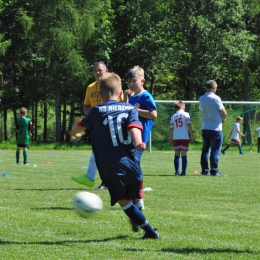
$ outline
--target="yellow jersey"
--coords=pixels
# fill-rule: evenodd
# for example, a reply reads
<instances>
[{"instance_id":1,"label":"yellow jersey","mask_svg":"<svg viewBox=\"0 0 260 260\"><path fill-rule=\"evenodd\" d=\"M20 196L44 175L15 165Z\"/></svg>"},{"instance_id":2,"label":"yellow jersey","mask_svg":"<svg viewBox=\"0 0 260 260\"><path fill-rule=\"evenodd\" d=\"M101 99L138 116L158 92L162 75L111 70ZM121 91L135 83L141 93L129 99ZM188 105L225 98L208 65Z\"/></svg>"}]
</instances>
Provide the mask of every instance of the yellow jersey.
<instances>
[{"instance_id":1,"label":"yellow jersey","mask_svg":"<svg viewBox=\"0 0 260 260\"><path fill-rule=\"evenodd\" d=\"M96 81L92 83L87 87L86 92L84 103L84 105L92 107L96 105L101 104L104 102L99 92L99 86L97 81ZM122 103L123 99L123 95L121 95L120 100Z\"/></svg>"}]
</instances>

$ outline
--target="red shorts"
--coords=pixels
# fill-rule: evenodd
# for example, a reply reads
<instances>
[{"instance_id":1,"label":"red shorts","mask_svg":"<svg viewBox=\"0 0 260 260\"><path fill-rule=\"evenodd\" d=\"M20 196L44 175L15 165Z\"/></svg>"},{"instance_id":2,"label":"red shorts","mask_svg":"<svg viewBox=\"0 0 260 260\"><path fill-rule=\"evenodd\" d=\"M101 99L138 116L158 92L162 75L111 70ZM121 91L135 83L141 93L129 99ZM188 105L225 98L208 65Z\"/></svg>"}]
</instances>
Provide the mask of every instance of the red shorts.
<instances>
[{"instance_id":1,"label":"red shorts","mask_svg":"<svg viewBox=\"0 0 260 260\"><path fill-rule=\"evenodd\" d=\"M233 144L237 144L241 141L236 139L235 139L231 139L231 143Z\"/></svg>"},{"instance_id":2,"label":"red shorts","mask_svg":"<svg viewBox=\"0 0 260 260\"><path fill-rule=\"evenodd\" d=\"M143 179L140 184L140 195L142 199L145 195L142 189L143 189Z\"/></svg>"},{"instance_id":3,"label":"red shorts","mask_svg":"<svg viewBox=\"0 0 260 260\"><path fill-rule=\"evenodd\" d=\"M180 139L178 140L173 140L174 150L181 150L188 151L189 144L189 140Z\"/></svg>"}]
</instances>

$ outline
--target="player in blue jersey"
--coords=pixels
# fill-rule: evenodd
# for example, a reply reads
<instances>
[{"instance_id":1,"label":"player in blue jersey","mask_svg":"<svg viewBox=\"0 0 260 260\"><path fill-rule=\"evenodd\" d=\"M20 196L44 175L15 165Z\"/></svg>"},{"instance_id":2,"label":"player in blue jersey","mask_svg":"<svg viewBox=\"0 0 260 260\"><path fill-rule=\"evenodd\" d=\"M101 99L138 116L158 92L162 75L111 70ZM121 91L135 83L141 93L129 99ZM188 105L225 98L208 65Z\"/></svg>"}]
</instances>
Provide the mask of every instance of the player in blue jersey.
<instances>
[{"instance_id":1,"label":"player in blue jersey","mask_svg":"<svg viewBox=\"0 0 260 260\"><path fill-rule=\"evenodd\" d=\"M158 239L159 235L158 231L152 228L141 211L131 202L141 198L140 189L140 184L142 180L142 172L139 158L137 154L141 151L145 150L146 146L142 139L141 132L143 128L138 118L138 110L128 103L119 102L120 96L122 95L121 80L119 76L113 73L107 73L101 77L100 84L100 93L103 97L104 103L93 107L89 112L88 116L78 122L76 127L74 127L70 133L73 136L87 128L92 130L92 147L96 160L98 170L103 183L108 187L111 199L111 205L114 206L117 202L129 218L145 231L143 238L149 238Z\"/></svg>"},{"instance_id":2,"label":"player in blue jersey","mask_svg":"<svg viewBox=\"0 0 260 260\"><path fill-rule=\"evenodd\" d=\"M137 108L138 112L139 119L143 126L142 139L145 144L148 142L149 136L154 124L154 121L157 117L157 110L155 102L153 97L148 91L144 89L145 78L144 77L144 70L140 66L136 66L127 73L128 88L130 88L124 92L125 96L129 95L128 102ZM142 155L142 151L140 157L140 159Z\"/></svg>"},{"instance_id":3,"label":"player in blue jersey","mask_svg":"<svg viewBox=\"0 0 260 260\"><path fill-rule=\"evenodd\" d=\"M145 79L144 74L144 70L140 66L136 66L127 73L128 89L124 93L124 100L128 102L137 108L138 112L138 116L143 126L142 139L146 146L149 139L150 133L154 125L154 121L157 117L157 113L156 106L153 96L146 90L144 88ZM142 198L140 201L135 201L135 204L139 207L140 211L144 206L144 202ZM132 227L134 231L137 231L138 229L132 221ZM141 160L143 152L139 152L138 155ZM142 181L141 186L142 190L143 183Z\"/></svg>"}]
</instances>

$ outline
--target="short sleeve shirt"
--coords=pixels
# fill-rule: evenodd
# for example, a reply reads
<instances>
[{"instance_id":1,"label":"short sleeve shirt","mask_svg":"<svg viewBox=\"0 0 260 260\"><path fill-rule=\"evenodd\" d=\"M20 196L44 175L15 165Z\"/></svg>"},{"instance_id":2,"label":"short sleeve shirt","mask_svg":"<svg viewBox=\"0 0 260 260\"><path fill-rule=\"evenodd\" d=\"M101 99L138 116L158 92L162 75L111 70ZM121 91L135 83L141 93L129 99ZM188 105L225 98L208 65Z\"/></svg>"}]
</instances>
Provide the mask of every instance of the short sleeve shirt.
<instances>
[{"instance_id":1,"label":"short sleeve shirt","mask_svg":"<svg viewBox=\"0 0 260 260\"><path fill-rule=\"evenodd\" d=\"M188 140L190 139L188 130L187 125L191 123L190 117L189 113L182 111L178 111L173 115L171 116L170 123L170 127L173 131L173 140Z\"/></svg>"},{"instance_id":2,"label":"short sleeve shirt","mask_svg":"<svg viewBox=\"0 0 260 260\"><path fill-rule=\"evenodd\" d=\"M144 91L137 95L131 95L129 99L129 103L137 108L146 110L157 109L156 106L153 96L147 91ZM153 127L154 121L154 119L148 119L141 116L139 116L139 120L140 120L143 126L142 138L143 142L147 144L149 137L149 135Z\"/></svg>"},{"instance_id":3,"label":"short sleeve shirt","mask_svg":"<svg viewBox=\"0 0 260 260\"><path fill-rule=\"evenodd\" d=\"M92 107L96 105L104 103L103 102L103 100L99 92L99 88L98 83L96 80L95 82L91 84L87 87L86 92L84 103L84 105Z\"/></svg>"},{"instance_id":4,"label":"short sleeve shirt","mask_svg":"<svg viewBox=\"0 0 260 260\"><path fill-rule=\"evenodd\" d=\"M231 135L231 139L238 140L239 140L239 136L238 131L240 131L240 124L239 123L235 123L233 126Z\"/></svg>"},{"instance_id":5,"label":"short sleeve shirt","mask_svg":"<svg viewBox=\"0 0 260 260\"><path fill-rule=\"evenodd\" d=\"M202 96L200 97L199 102L199 107L202 113L202 129L206 130L221 131L222 131L222 117L220 113L220 112L224 107L221 100L219 96L212 92L207 92Z\"/></svg>"},{"instance_id":6,"label":"short sleeve shirt","mask_svg":"<svg viewBox=\"0 0 260 260\"><path fill-rule=\"evenodd\" d=\"M17 128L18 132L17 139L17 144L29 144L30 137L29 132L30 129L31 131L30 119L26 117L21 117L17 119Z\"/></svg>"}]
</instances>

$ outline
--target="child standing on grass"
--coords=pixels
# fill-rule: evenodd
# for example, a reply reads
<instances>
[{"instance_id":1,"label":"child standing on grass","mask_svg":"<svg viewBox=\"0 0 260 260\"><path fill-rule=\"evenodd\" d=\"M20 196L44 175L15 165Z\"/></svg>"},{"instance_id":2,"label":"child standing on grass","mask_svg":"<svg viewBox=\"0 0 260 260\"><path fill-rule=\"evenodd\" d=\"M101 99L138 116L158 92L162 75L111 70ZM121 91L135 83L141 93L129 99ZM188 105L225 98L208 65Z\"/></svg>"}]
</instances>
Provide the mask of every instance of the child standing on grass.
<instances>
[{"instance_id":1,"label":"child standing on grass","mask_svg":"<svg viewBox=\"0 0 260 260\"><path fill-rule=\"evenodd\" d=\"M193 142L195 140L194 139L190 117L189 113L185 112L185 106L184 102L180 101L179 101L175 103L175 107L176 113L172 115L170 119L169 138L169 143L173 145L175 153L174 160L175 175L178 176L185 176L186 174L187 162L187 154L189 143L189 141ZM180 174L180 155L182 159L182 171Z\"/></svg>"},{"instance_id":2,"label":"child standing on grass","mask_svg":"<svg viewBox=\"0 0 260 260\"><path fill-rule=\"evenodd\" d=\"M29 148L29 143L30 137L32 134L32 128L30 119L26 117L27 115L27 109L24 107L23 106L20 110L20 118L17 119L17 143L16 158L16 162L17 164L21 164L20 161L20 149L23 148L23 156L24 160L23 163L24 165L28 164L28 153L27 149Z\"/></svg>"},{"instance_id":3,"label":"child standing on grass","mask_svg":"<svg viewBox=\"0 0 260 260\"><path fill-rule=\"evenodd\" d=\"M148 91L144 89L145 78L144 71L140 66L134 66L134 68L130 70L127 74L128 89L124 93L124 100L137 108L138 112L138 116L143 126L142 139L145 144L148 142L149 136L154 124L154 121L157 117L157 110L154 98ZM139 153L140 160L142 155L142 152Z\"/></svg>"},{"instance_id":4,"label":"child standing on grass","mask_svg":"<svg viewBox=\"0 0 260 260\"><path fill-rule=\"evenodd\" d=\"M232 138L230 144L226 145L226 147L222 150L221 151L222 154L225 154L225 151L231 146L238 145L239 153L242 154L243 154L241 143L240 138L239 140L239 135L244 136L242 137L246 136L240 131L240 124L242 123L243 119L243 118L239 116L237 117L236 118L236 123L234 124L232 129L229 135L228 139Z\"/></svg>"},{"instance_id":5,"label":"child standing on grass","mask_svg":"<svg viewBox=\"0 0 260 260\"><path fill-rule=\"evenodd\" d=\"M260 151L260 128L259 126L256 130L255 128L255 131L258 135L258 154Z\"/></svg>"},{"instance_id":6,"label":"child standing on grass","mask_svg":"<svg viewBox=\"0 0 260 260\"><path fill-rule=\"evenodd\" d=\"M80 120L70 133L72 137L86 128L91 129L92 133L92 146L97 165L98 170L103 183L107 187L110 194L111 202L111 207L118 203L125 214L145 232L143 239L151 238L152 239L158 239L159 235L158 231L152 227L146 219L141 210L132 202L137 199L141 199L140 186L143 177L138 154L145 150L146 146L142 139L141 133L144 128L138 118L138 112L136 108L130 104L118 101L122 94L121 81L120 77L113 73L105 73L100 80L100 93L105 103L92 107L88 114L84 119Z\"/></svg>"},{"instance_id":7,"label":"child standing on grass","mask_svg":"<svg viewBox=\"0 0 260 260\"><path fill-rule=\"evenodd\" d=\"M124 101L129 103L137 109L138 113L138 117L143 126L142 137L142 141L147 145L149 138L151 132L154 124L154 119L158 118L157 117L157 110L155 101L153 97L144 87L145 80L145 76L144 69L137 65L127 73L126 78L127 76L128 89L124 91ZM143 199L133 202L141 211L144 207L144 203ZM133 231L139 231L135 223L131 222ZM140 161L143 153L143 152L136 153ZM144 196L142 191L143 183L142 181L140 188L142 194L142 199Z\"/></svg>"}]
</instances>

